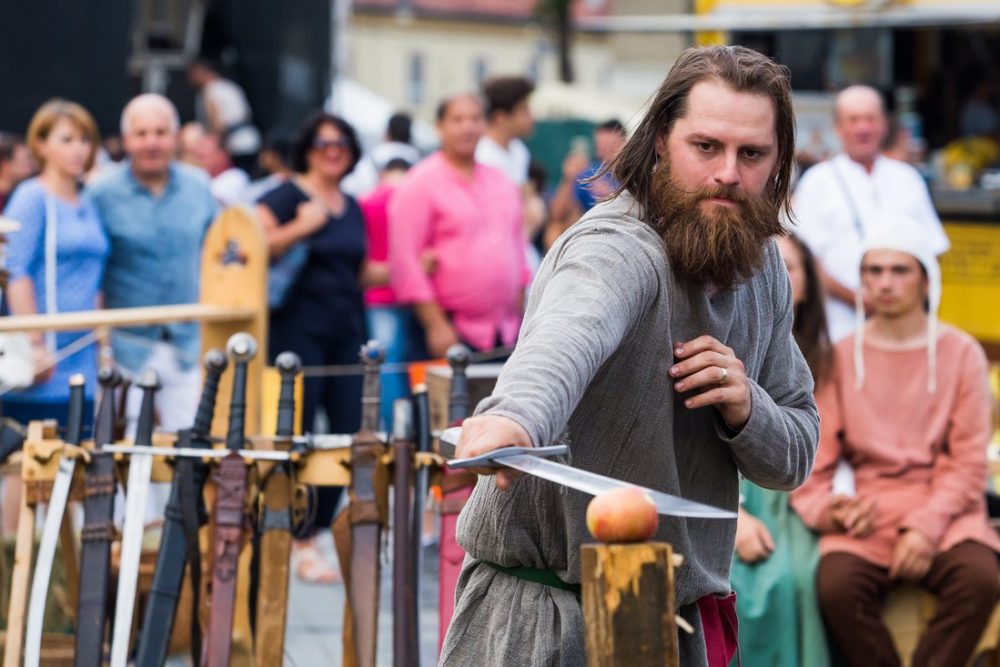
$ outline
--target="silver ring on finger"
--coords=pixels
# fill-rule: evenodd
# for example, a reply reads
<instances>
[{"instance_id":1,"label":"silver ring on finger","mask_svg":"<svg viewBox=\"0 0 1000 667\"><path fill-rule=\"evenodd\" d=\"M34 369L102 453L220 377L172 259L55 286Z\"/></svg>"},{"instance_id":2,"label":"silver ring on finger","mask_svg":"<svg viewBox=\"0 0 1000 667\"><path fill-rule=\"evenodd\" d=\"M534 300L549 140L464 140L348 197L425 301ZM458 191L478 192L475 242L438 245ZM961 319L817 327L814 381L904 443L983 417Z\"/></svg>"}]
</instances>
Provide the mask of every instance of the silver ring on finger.
<instances>
[{"instance_id":1,"label":"silver ring on finger","mask_svg":"<svg viewBox=\"0 0 1000 667\"><path fill-rule=\"evenodd\" d=\"M723 385L727 384L728 378L728 369L725 367L721 367L722 374L718 382L719 385Z\"/></svg>"}]
</instances>

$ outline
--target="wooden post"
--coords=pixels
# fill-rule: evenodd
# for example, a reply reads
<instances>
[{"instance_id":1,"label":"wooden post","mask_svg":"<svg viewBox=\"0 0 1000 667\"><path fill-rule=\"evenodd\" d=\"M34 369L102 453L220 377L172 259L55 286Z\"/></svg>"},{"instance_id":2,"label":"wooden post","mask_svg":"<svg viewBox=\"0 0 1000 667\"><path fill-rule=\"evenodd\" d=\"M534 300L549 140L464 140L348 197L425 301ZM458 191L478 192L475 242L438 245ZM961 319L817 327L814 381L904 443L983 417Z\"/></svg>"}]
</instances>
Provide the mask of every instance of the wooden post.
<instances>
[{"instance_id":1,"label":"wooden post","mask_svg":"<svg viewBox=\"0 0 1000 667\"><path fill-rule=\"evenodd\" d=\"M671 546L665 543L647 542L632 544L587 544L581 548L581 566L583 609L586 629L587 667L611 667L625 665L632 667L679 667L677 627L675 618L674 571L675 562Z\"/></svg>"}]
</instances>

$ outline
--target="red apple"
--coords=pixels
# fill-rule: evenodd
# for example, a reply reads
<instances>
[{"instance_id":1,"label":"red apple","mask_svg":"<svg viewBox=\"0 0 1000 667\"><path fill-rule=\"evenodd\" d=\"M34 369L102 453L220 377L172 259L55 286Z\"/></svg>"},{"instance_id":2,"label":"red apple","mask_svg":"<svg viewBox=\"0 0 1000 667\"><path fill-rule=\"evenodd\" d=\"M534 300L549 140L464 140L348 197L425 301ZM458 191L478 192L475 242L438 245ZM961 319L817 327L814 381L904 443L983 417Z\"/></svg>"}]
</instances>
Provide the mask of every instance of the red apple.
<instances>
[{"instance_id":1,"label":"red apple","mask_svg":"<svg viewBox=\"0 0 1000 667\"><path fill-rule=\"evenodd\" d=\"M586 521L589 532L598 540L606 543L623 542L637 542L649 539L656 531L658 524L658 516L654 502L643 490L636 487L629 487L614 490L598 495L589 503L586 514Z\"/></svg>"}]
</instances>

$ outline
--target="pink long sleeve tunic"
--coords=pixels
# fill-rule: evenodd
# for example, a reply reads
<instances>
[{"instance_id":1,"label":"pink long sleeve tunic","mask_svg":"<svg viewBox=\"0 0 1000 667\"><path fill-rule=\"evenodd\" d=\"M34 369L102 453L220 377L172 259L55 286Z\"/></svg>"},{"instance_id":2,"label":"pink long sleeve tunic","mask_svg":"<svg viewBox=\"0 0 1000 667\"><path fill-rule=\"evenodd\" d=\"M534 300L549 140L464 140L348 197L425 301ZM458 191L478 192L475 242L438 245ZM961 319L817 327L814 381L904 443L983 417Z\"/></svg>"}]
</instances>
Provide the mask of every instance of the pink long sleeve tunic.
<instances>
[{"instance_id":1,"label":"pink long sleeve tunic","mask_svg":"<svg viewBox=\"0 0 1000 667\"><path fill-rule=\"evenodd\" d=\"M807 525L818 528L832 492L832 479L841 456L853 466L857 496L877 498L875 532L861 540L841 534L826 534L820 540L820 553L848 552L885 568L891 564L893 549L901 529L915 529L930 538L941 552L969 539L1000 551L1000 539L987 520L984 497L987 481L987 447L991 432L987 361L979 344L966 333L944 324L937 342L937 393L927 392L928 352L923 344L907 349L890 349L866 340L864 347L865 380L861 391L856 390L853 357L853 335L836 345L834 375L816 395L821 419L819 450L812 476L792 497L792 503Z\"/></svg>"},{"instance_id":2,"label":"pink long sleeve tunic","mask_svg":"<svg viewBox=\"0 0 1000 667\"><path fill-rule=\"evenodd\" d=\"M430 156L411 170L392 198L389 207L389 254L392 283L401 304L436 302L450 317L460 337L479 350L491 349L499 338L506 346L516 340L521 318L519 303L520 295L530 276L526 266L520 192L499 170L477 163L471 179L459 172L439 152ZM431 275L425 272L421 259L427 250L434 251L438 267Z\"/></svg>"}]
</instances>

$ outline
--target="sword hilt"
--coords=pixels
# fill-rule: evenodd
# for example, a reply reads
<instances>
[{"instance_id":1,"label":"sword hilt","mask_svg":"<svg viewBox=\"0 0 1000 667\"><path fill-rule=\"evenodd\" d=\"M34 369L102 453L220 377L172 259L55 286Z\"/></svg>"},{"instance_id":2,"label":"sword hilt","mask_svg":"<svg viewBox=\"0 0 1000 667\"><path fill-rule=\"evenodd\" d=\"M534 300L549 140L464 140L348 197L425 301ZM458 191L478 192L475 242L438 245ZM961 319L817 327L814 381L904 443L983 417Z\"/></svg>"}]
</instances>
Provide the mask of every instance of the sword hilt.
<instances>
[{"instance_id":1,"label":"sword hilt","mask_svg":"<svg viewBox=\"0 0 1000 667\"><path fill-rule=\"evenodd\" d=\"M85 400L85 377L81 374L73 374L69 380L70 389L64 442L71 445L78 446L82 440L83 430L83 416Z\"/></svg>"},{"instance_id":2,"label":"sword hilt","mask_svg":"<svg viewBox=\"0 0 1000 667\"><path fill-rule=\"evenodd\" d=\"M381 366L385 358L385 350L377 341L371 340L360 349L360 359L364 367L364 378L363 383L361 431L374 432L378 430L381 404Z\"/></svg>"},{"instance_id":3,"label":"sword hilt","mask_svg":"<svg viewBox=\"0 0 1000 667\"><path fill-rule=\"evenodd\" d=\"M205 371L205 376L200 400L194 423L191 429L193 438L204 438L210 434L215 408L217 395L220 379L228 364L225 353L216 347L207 351L203 360Z\"/></svg>"},{"instance_id":4,"label":"sword hilt","mask_svg":"<svg viewBox=\"0 0 1000 667\"><path fill-rule=\"evenodd\" d=\"M151 446L155 417L155 395L160 386L156 371L149 369L144 371L137 384L142 390L142 401L138 419L135 440L135 446Z\"/></svg>"},{"instance_id":5,"label":"sword hilt","mask_svg":"<svg viewBox=\"0 0 1000 667\"><path fill-rule=\"evenodd\" d=\"M111 366L105 366L98 372L98 381L102 391L94 427L94 445L98 448L106 444L111 444L114 438L115 420L115 388L121 384L122 378L118 370Z\"/></svg>"},{"instance_id":6,"label":"sword hilt","mask_svg":"<svg viewBox=\"0 0 1000 667\"><path fill-rule=\"evenodd\" d=\"M461 344L456 344L449 347L446 354L452 373L449 396L449 422L455 423L465 419L468 415L469 409L469 396L466 370L470 362L471 354L469 348Z\"/></svg>"},{"instance_id":7,"label":"sword hilt","mask_svg":"<svg viewBox=\"0 0 1000 667\"><path fill-rule=\"evenodd\" d=\"M234 363L234 374L226 445L228 449L235 450L242 449L244 442L246 407L247 376L248 364L257 352L257 343L248 333L237 333L231 337L227 343L227 354Z\"/></svg>"},{"instance_id":8,"label":"sword hilt","mask_svg":"<svg viewBox=\"0 0 1000 667\"><path fill-rule=\"evenodd\" d=\"M416 448L418 452L427 452L431 451L431 430L429 400L427 385L422 383L415 386L413 390L414 415L416 434Z\"/></svg>"},{"instance_id":9,"label":"sword hilt","mask_svg":"<svg viewBox=\"0 0 1000 667\"><path fill-rule=\"evenodd\" d=\"M294 434L295 422L295 402L294 398L296 377L301 369L301 359L293 352L283 352L276 357L275 364L281 378L276 427L276 436L290 436Z\"/></svg>"}]
</instances>

